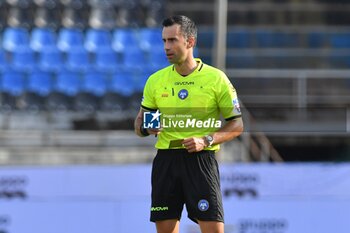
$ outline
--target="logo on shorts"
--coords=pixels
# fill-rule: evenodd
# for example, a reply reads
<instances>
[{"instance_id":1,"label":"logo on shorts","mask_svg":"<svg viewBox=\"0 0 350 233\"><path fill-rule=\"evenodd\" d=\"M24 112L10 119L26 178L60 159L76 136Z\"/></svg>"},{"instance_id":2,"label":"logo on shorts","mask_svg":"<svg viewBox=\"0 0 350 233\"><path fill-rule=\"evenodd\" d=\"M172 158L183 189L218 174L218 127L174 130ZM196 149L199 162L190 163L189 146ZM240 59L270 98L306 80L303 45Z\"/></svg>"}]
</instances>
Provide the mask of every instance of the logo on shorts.
<instances>
[{"instance_id":1,"label":"logo on shorts","mask_svg":"<svg viewBox=\"0 0 350 233\"><path fill-rule=\"evenodd\" d=\"M162 207L163 206L158 206L156 207L151 207L151 211L154 212L167 211L170 209L166 206Z\"/></svg>"},{"instance_id":2,"label":"logo on shorts","mask_svg":"<svg viewBox=\"0 0 350 233\"><path fill-rule=\"evenodd\" d=\"M198 209L201 211L207 211L209 208L209 202L207 200L203 199L199 201L198 204Z\"/></svg>"}]
</instances>

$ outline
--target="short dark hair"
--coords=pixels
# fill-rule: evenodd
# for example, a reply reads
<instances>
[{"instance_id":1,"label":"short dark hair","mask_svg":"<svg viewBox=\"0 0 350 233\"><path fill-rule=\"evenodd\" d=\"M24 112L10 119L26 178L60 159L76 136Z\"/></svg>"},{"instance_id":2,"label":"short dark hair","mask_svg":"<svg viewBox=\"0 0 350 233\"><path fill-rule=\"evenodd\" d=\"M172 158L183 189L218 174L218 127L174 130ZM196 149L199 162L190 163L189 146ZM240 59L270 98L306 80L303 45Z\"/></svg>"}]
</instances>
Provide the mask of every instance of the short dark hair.
<instances>
[{"instance_id":1,"label":"short dark hair","mask_svg":"<svg viewBox=\"0 0 350 233\"><path fill-rule=\"evenodd\" d=\"M175 24L176 24L180 25L180 29L182 33L185 38L192 37L194 37L196 41L197 39L197 28L193 20L192 20L186 16L180 15L174 15L176 16L172 16L164 20L162 24L164 28L165 27L171 26Z\"/></svg>"}]
</instances>

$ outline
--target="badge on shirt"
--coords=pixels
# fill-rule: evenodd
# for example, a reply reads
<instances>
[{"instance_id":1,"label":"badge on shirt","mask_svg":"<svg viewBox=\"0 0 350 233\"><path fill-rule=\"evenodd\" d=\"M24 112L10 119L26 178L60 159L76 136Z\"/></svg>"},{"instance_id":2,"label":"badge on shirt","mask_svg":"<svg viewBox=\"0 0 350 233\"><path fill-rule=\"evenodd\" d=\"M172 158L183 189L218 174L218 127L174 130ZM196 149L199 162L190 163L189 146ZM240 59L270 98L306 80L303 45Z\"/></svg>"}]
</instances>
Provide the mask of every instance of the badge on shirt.
<instances>
[{"instance_id":1,"label":"badge on shirt","mask_svg":"<svg viewBox=\"0 0 350 233\"><path fill-rule=\"evenodd\" d=\"M240 103L239 105L239 101L237 98L232 101L234 108L234 112L237 114L241 114Z\"/></svg>"},{"instance_id":2,"label":"badge on shirt","mask_svg":"<svg viewBox=\"0 0 350 233\"><path fill-rule=\"evenodd\" d=\"M188 91L185 89L183 89L178 92L178 97L182 100L186 99L188 96Z\"/></svg>"}]
</instances>

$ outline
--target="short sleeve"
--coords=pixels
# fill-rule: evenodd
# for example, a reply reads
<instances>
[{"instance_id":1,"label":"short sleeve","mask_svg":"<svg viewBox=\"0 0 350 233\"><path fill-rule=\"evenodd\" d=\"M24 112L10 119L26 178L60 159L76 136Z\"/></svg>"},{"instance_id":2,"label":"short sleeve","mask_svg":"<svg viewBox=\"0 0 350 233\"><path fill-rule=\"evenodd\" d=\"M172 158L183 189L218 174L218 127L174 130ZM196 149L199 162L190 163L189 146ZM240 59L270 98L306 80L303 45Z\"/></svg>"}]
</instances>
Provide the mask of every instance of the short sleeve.
<instances>
[{"instance_id":1,"label":"short sleeve","mask_svg":"<svg viewBox=\"0 0 350 233\"><path fill-rule=\"evenodd\" d=\"M146 83L144 89L142 98L141 103L141 107L145 109L146 110L150 110L150 111L158 109L157 108L157 107L153 93L154 93L154 91L152 87L152 80L153 79L149 78Z\"/></svg>"},{"instance_id":2,"label":"short sleeve","mask_svg":"<svg viewBox=\"0 0 350 233\"><path fill-rule=\"evenodd\" d=\"M222 115L227 121L230 120L240 117L241 117L241 111L239 102L236 90L235 89L230 81L224 73L221 73L221 76L217 91L217 99L219 108Z\"/></svg>"}]
</instances>

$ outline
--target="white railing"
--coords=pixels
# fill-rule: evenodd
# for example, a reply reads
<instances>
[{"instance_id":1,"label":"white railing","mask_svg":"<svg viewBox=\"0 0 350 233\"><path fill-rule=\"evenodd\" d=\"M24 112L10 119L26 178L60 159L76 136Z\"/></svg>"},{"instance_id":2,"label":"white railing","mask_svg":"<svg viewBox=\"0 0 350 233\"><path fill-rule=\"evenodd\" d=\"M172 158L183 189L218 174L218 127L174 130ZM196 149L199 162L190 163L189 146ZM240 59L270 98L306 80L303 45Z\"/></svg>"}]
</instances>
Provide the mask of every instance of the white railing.
<instances>
[{"instance_id":1,"label":"white railing","mask_svg":"<svg viewBox=\"0 0 350 233\"><path fill-rule=\"evenodd\" d=\"M227 69L226 72L228 76L234 80L238 78L243 79L291 79L295 84L290 86L292 90L286 95L277 95L273 94L269 95L264 94L258 95L251 95L241 96L241 98L248 100L250 104L261 104L265 106L272 106L283 103L289 106L293 106L297 109L306 109L311 105L323 105L334 106L343 108L346 115L344 121L340 123L345 128L338 127L339 132L326 132L324 133L344 136L349 135L350 129L350 70L295 69L278 70L272 69ZM251 115L248 110L244 108L245 132L242 136L242 141L249 152L248 154L249 158L245 158L245 160L262 161L283 161L283 160L266 136L266 132L260 131L259 125ZM327 90L332 87L326 84L334 79L348 80L348 86L342 87L343 91L342 95L335 94L338 90L330 91L328 96L318 95L312 94L308 91L311 86L308 80L318 79L325 83L321 87ZM311 119L305 119L305 126L316 123ZM289 123L285 121L281 125L288 125ZM278 128L278 122L272 122ZM285 132L285 135L291 135L291 132ZM256 86L256 90L262 87ZM308 132L315 135L315 132ZM324 102L326 98L329 102ZM301 131L306 129L301 128ZM277 132L281 134L283 132Z\"/></svg>"},{"instance_id":2,"label":"white railing","mask_svg":"<svg viewBox=\"0 0 350 233\"><path fill-rule=\"evenodd\" d=\"M302 108L307 106L312 103L313 104L317 103L317 99L323 100L317 104L327 103L328 102L322 102L327 99L332 103L337 104L341 104L345 105L350 103L350 70L334 70L312 69L282 69L284 70L276 69L227 69L226 71L227 75L231 78L257 78L262 79L266 78L273 79L291 79L296 81L296 86L292 86L289 88L294 88L293 95L286 99L296 101L297 107ZM338 95L330 94L329 96L317 95L312 95L308 94L309 85L307 81L311 79L321 79L324 81L330 81L333 79L344 79L349 81L349 92L344 95ZM265 99L270 99L270 104L275 99L276 102L286 97L285 95L281 96L271 96L274 98L269 98L269 96L252 96L253 102L255 97L258 103ZM326 84L323 88L329 88Z\"/></svg>"}]
</instances>

